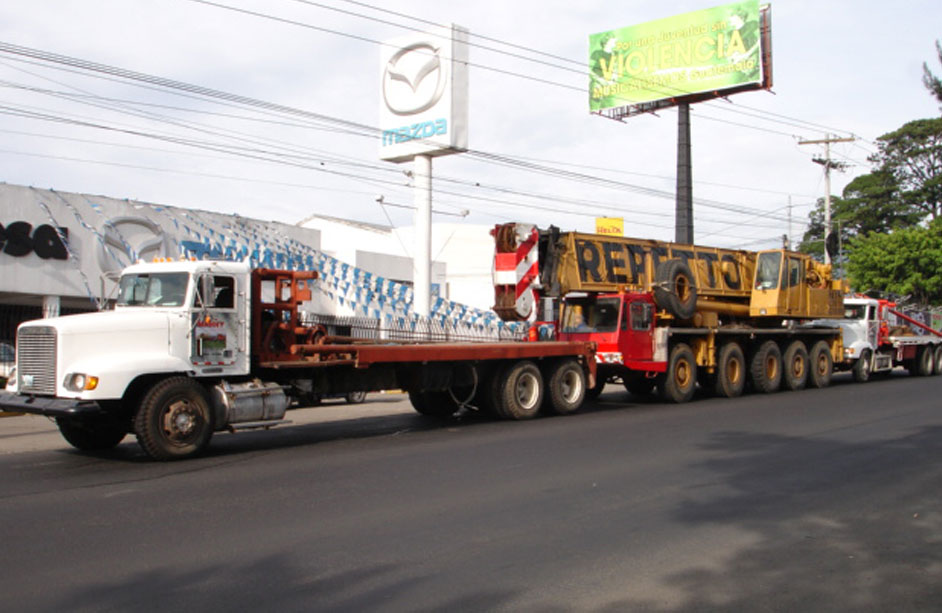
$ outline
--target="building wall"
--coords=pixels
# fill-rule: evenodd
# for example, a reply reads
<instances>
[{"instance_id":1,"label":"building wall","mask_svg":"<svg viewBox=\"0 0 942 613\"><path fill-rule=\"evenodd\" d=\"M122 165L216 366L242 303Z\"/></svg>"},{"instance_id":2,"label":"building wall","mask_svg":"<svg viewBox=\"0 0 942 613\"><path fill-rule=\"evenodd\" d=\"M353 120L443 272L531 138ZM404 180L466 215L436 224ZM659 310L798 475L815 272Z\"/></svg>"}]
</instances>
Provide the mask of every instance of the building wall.
<instances>
[{"instance_id":1,"label":"building wall","mask_svg":"<svg viewBox=\"0 0 942 613\"><path fill-rule=\"evenodd\" d=\"M251 257L266 266L278 267L297 259L300 253L320 248L320 234L317 230L223 214L100 196L0 184L0 305L41 307L45 296L57 297L64 309L95 310L100 300L114 296L116 273L135 260L159 257L203 256L236 258Z\"/></svg>"}]
</instances>

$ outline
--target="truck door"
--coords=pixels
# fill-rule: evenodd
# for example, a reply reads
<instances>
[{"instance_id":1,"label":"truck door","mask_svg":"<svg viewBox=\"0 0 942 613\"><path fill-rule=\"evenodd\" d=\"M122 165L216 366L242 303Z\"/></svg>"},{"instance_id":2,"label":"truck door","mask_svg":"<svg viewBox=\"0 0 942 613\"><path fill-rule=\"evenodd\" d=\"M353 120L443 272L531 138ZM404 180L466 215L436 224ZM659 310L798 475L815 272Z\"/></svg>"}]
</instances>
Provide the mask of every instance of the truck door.
<instances>
[{"instance_id":1,"label":"truck door","mask_svg":"<svg viewBox=\"0 0 942 613\"><path fill-rule=\"evenodd\" d=\"M796 315L802 313L805 309L805 284L802 278L802 261L798 258L790 256L787 259L786 268L782 276L782 291L785 310L785 314Z\"/></svg>"},{"instance_id":2,"label":"truck door","mask_svg":"<svg viewBox=\"0 0 942 613\"><path fill-rule=\"evenodd\" d=\"M245 306L239 297L244 295L244 289L239 286L242 278L236 275L205 273L198 277L194 301L191 341L191 360L194 365L210 367L220 367L217 372L226 373L245 370L247 366L247 354L245 342Z\"/></svg>"},{"instance_id":3,"label":"truck door","mask_svg":"<svg viewBox=\"0 0 942 613\"><path fill-rule=\"evenodd\" d=\"M621 319L619 335L619 348L625 362L630 360L649 361L653 360L653 350L652 333L654 321L654 311L653 304L641 299L626 298Z\"/></svg>"}]
</instances>

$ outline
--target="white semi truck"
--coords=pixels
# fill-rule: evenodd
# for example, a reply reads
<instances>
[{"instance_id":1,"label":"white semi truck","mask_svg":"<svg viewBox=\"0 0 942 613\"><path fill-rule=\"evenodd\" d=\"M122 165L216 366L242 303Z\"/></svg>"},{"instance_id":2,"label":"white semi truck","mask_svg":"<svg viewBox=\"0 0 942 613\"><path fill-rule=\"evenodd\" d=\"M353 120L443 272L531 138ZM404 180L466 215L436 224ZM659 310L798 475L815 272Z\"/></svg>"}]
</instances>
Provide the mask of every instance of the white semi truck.
<instances>
[{"instance_id":1,"label":"white semi truck","mask_svg":"<svg viewBox=\"0 0 942 613\"><path fill-rule=\"evenodd\" d=\"M845 359L834 362L837 370L850 370L858 382L867 381L873 374L888 373L898 366L904 367L912 374L919 376L942 374L942 333L894 309L896 305L889 301L863 297L844 298L844 318L820 320L816 324L841 327ZM915 334L911 328L891 320L892 316L921 330L924 334Z\"/></svg>"}]
</instances>

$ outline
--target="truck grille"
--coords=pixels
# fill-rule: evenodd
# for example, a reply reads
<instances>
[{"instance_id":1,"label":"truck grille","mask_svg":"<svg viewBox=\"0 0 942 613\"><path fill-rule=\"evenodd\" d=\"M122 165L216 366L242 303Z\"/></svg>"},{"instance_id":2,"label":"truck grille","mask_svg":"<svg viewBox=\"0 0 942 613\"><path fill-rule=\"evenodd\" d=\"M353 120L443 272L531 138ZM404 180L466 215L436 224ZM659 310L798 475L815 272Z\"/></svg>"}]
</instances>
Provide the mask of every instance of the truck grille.
<instances>
[{"instance_id":1,"label":"truck grille","mask_svg":"<svg viewBox=\"0 0 942 613\"><path fill-rule=\"evenodd\" d=\"M56 371L57 337L55 328L49 326L21 327L17 336L17 368L18 388L19 392L54 395L56 391Z\"/></svg>"}]
</instances>

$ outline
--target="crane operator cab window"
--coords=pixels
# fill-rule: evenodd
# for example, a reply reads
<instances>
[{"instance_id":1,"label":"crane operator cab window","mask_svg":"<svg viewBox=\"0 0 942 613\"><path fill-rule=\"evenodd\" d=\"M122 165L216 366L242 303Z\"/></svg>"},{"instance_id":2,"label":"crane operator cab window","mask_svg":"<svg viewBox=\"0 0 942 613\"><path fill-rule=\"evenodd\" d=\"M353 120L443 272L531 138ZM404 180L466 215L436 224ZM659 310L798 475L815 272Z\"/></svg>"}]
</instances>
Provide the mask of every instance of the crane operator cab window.
<instances>
[{"instance_id":1,"label":"crane operator cab window","mask_svg":"<svg viewBox=\"0 0 942 613\"><path fill-rule=\"evenodd\" d=\"M619 304L619 298L609 298L596 300L579 300L566 303L563 318L562 333L616 332L618 326Z\"/></svg>"},{"instance_id":2,"label":"crane operator cab window","mask_svg":"<svg viewBox=\"0 0 942 613\"><path fill-rule=\"evenodd\" d=\"M760 290L769 289L774 289L778 287L781 266L782 254L777 252L767 252L759 254L758 262L756 270L755 283L755 288Z\"/></svg>"}]
</instances>

